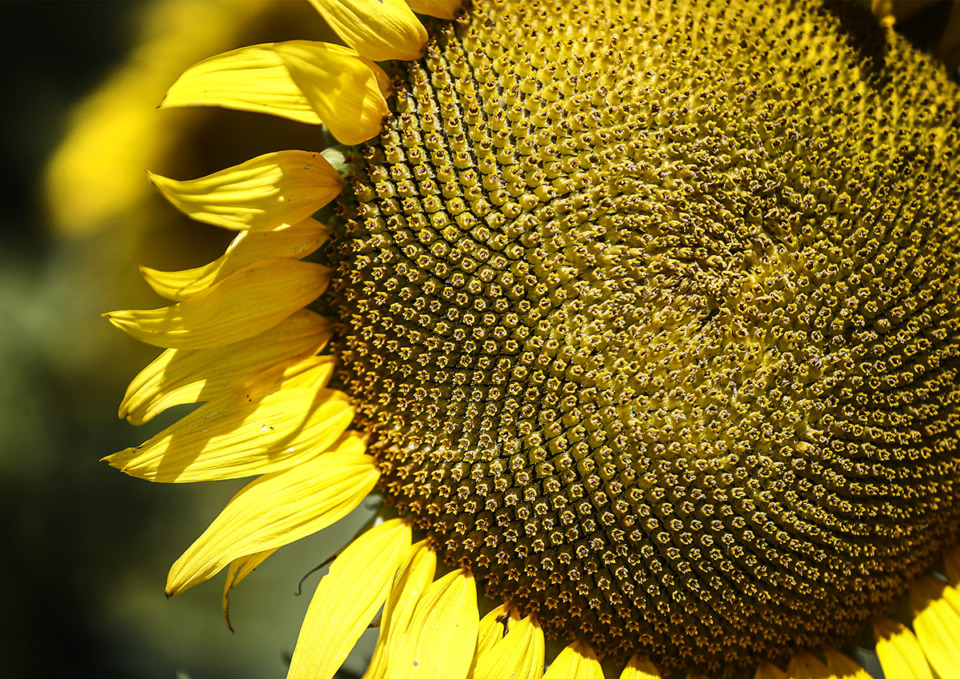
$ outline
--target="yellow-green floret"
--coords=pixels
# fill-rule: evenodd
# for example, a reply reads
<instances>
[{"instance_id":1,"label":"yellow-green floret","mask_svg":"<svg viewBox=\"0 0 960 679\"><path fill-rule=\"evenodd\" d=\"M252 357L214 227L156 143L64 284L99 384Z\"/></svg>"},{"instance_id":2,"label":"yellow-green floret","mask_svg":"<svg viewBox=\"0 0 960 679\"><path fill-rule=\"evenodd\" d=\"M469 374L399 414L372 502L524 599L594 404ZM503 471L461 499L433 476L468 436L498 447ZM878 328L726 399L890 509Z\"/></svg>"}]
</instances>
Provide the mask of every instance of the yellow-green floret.
<instances>
[{"instance_id":1,"label":"yellow-green floret","mask_svg":"<svg viewBox=\"0 0 960 679\"><path fill-rule=\"evenodd\" d=\"M332 305L340 320L341 384L355 399L383 474L380 486L387 500L431 536L448 563L470 567L487 592L536 617L550 637L584 640L614 659L644 651L663 668L695 668L720 674L786 658L798 649L845 642L884 609L955 540L960 516L960 383L960 93L946 73L852 3L658 2L496 0L476 3L459 23L431 26L435 40L423 60L394 67L397 95L381 137L364 148L340 205L346 232L329 253L340 274Z\"/></svg>"}]
</instances>

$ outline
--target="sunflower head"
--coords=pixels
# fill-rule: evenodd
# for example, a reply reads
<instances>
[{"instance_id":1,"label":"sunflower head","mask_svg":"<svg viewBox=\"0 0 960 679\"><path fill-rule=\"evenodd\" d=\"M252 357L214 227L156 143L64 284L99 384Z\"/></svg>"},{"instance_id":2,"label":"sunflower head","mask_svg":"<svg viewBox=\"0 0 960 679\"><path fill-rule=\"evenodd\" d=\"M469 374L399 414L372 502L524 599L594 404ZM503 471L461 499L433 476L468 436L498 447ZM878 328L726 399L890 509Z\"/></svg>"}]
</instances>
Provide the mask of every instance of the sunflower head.
<instances>
[{"instance_id":1,"label":"sunflower head","mask_svg":"<svg viewBox=\"0 0 960 679\"><path fill-rule=\"evenodd\" d=\"M419 660L430 621L457 614L458 640L469 640L438 676L488 676L520 644L543 664L543 636L571 643L554 665L566 671L580 661L599 672L598 655L640 676L654 669L780 677L772 663L791 662L793 676L839 677L857 666L832 649L819 659L810 653L849 642L874 619L878 638L914 639L903 625L879 618L954 544L960 518L960 382L960 198L960 97L945 72L859 8L802 3L786 11L738 2L702 5L593 1L481 2L428 25L372 21L357 8L393 17L401 3L315 2L323 14L364 57L414 59L380 66L345 49L302 42L251 47L200 68L171 91L180 104L238 64L275 84L264 101L239 88L219 104L275 111L291 99L288 116L323 124L354 148L343 150L342 182L318 154L284 155L281 175L263 174L281 159L254 159L244 170L287 192L271 209L215 217L254 229L272 243L338 192L332 240L322 247L327 268L289 263L290 290L263 259L261 277L223 287L274 291L287 302L281 320L332 284L314 307L330 323L296 357L310 356L330 338L338 370L322 359L253 381L253 402L304 389L324 405L322 446L350 446L360 497L374 485L400 518L383 526L323 581L300 641L310 645L341 596L333 591L349 569L377 571L386 626L369 676ZM182 186L159 177L159 188L202 215L225 178ZM913 606L919 612L945 589L922 579ZM260 471L308 468L285 450ZM499 605L476 626L476 588ZM299 645L292 673L315 666ZM319 455L327 479L337 452ZM438 567L443 574L414 606ZM231 341L266 343L235 332ZM360 435L342 434L350 417ZM411 532L427 540L409 548Z\"/></svg>"}]
</instances>

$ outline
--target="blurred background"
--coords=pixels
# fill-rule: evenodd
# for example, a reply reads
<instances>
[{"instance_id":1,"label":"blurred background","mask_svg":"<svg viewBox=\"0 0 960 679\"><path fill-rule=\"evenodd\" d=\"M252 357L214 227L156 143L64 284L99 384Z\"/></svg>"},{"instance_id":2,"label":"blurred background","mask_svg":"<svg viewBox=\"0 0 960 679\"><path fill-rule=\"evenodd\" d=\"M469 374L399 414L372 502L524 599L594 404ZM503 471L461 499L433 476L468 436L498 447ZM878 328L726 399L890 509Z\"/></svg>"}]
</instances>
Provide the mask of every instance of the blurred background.
<instances>
[{"instance_id":1,"label":"blurred background","mask_svg":"<svg viewBox=\"0 0 960 679\"><path fill-rule=\"evenodd\" d=\"M296 38L331 39L331 35L307 2L203 2L0 2L0 48L6 68L0 135L3 208L0 219L0 555L0 678L59 676L104 679L231 679L283 677L319 572L305 579L303 596L295 596L300 579L340 548L362 521L359 517L277 552L232 593L231 634L221 614L222 575L173 600L163 594L166 571L243 483L156 485L130 478L98 461L102 456L140 443L184 414L181 408L138 429L118 419L115 412L129 380L159 352L116 332L100 314L109 310L165 306L140 279L137 265L176 270L204 264L220 255L231 235L183 218L158 195L147 180L146 169L182 179L198 177L266 152L290 148L321 149L321 130L268 117L213 109L155 110L167 88L185 68L206 57L247 44ZM361 674L370 650L370 639L344 667L343 678Z\"/></svg>"},{"instance_id":2,"label":"blurred background","mask_svg":"<svg viewBox=\"0 0 960 679\"><path fill-rule=\"evenodd\" d=\"M113 330L100 314L109 310L163 306L137 275L138 264L172 270L197 266L220 256L230 234L184 219L162 200L146 180L146 169L179 179L198 177L266 152L290 148L321 149L320 129L263 116L211 109L155 110L165 90L186 67L206 57L247 44L298 38L333 38L306 2L174 0L166 2L0 2L0 49L6 69L0 127L2 209L0 217L0 501L0 677L62 676L103 679L234 679L283 677L318 573L306 577L303 596L295 596L299 580L343 545L371 508L363 508L349 521L279 551L232 593L233 634L225 627L220 610L222 575L169 602L162 594L167 568L205 527L242 483L157 486L127 477L98 461L102 456L141 442L185 413L172 412L137 430L114 415L128 381L159 352ZM949 3L935 2L899 25L934 49L930 28L955 23ZM341 677L359 676L370 653L369 637L344 667Z\"/></svg>"}]
</instances>

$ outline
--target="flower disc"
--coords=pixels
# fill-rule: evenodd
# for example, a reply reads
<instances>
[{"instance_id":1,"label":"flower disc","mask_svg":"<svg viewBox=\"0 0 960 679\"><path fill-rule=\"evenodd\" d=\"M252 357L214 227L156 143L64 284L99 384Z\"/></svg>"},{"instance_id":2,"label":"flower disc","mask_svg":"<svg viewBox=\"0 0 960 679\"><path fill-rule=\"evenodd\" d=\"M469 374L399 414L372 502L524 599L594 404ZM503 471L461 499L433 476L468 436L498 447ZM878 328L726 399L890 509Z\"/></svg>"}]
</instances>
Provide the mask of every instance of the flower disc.
<instances>
[{"instance_id":1,"label":"flower disc","mask_svg":"<svg viewBox=\"0 0 960 679\"><path fill-rule=\"evenodd\" d=\"M504 1L477 3L457 25L435 25L432 46L422 61L395 66L396 101L380 138L366 146L340 206L348 228L330 255L339 268L333 306L340 319L341 384L357 402L360 422L372 435L385 497L431 536L448 563L469 567L488 593L534 615L549 635L587 641L599 653L621 658L647 652L662 668L741 669L851 637L937 559L957 531L960 320L958 100L956 84L855 6L782 8L752 3L669 3Z\"/></svg>"}]
</instances>

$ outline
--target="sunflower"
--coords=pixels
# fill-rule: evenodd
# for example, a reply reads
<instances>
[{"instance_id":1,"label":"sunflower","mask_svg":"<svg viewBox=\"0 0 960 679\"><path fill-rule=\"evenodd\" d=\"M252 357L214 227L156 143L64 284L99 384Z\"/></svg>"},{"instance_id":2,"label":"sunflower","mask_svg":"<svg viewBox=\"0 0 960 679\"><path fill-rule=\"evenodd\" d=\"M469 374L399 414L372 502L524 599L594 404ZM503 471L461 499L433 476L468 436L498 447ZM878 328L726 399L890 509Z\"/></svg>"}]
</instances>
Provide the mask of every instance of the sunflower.
<instances>
[{"instance_id":1,"label":"sunflower","mask_svg":"<svg viewBox=\"0 0 960 679\"><path fill-rule=\"evenodd\" d=\"M336 555L309 605L287 676L331 678L363 631L378 618L380 637L366 676L499 677L867 677L850 655L870 634L886 677L960 677L960 381L960 93L946 71L856 4L790 4L519 0L310 0L347 45L302 40L245 47L198 63L171 86L162 106L222 106L322 125L333 145L313 151L279 151L192 181L150 176L173 205L194 219L239 232L221 259L185 272L142 271L168 308L108 313L109 321L138 339L166 350L131 383L119 413L136 425L179 403L203 405L144 444L105 458L127 474L163 483L254 477L171 568L166 591L173 596L227 569L224 596L280 547L337 522L373 492L384 499L378 518Z\"/></svg>"}]
</instances>

